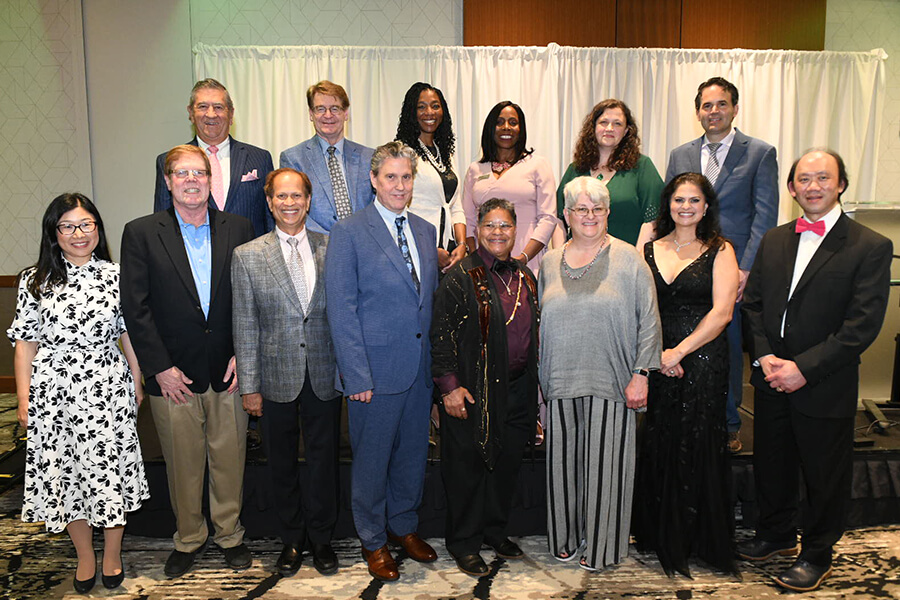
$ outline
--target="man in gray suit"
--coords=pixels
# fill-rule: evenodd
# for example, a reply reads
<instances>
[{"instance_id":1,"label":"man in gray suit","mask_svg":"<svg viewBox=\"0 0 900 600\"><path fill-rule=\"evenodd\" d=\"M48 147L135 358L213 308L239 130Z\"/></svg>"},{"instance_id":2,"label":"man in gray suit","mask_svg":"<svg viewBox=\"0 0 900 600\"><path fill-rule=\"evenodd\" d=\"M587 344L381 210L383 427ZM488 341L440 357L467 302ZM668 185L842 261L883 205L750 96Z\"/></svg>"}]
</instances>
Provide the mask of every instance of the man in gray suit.
<instances>
[{"instance_id":1,"label":"man in gray suit","mask_svg":"<svg viewBox=\"0 0 900 600\"><path fill-rule=\"evenodd\" d=\"M350 115L350 101L343 86L324 80L311 86L307 91L307 100L310 118L317 133L312 138L282 152L280 159L280 167L290 167L308 174L312 183L313 196L316 200L311 207L307 227L312 231L329 233L334 223L365 207L374 200L374 192L369 179L369 169L374 150L344 138L344 126Z\"/></svg>"},{"instance_id":2,"label":"man in gray suit","mask_svg":"<svg viewBox=\"0 0 900 600\"><path fill-rule=\"evenodd\" d=\"M305 229L312 187L306 174L285 168L270 172L264 186L267 202L275 221L275 230L235 249L232 263L234 344L244 409L251 415L260 416L283 546L276 568L285 576L292 576L300 567L304 546L311 550L315 567L321 574L334 574L339 566L330 542L337 517L338 457L340 394L334 389L336 362L325 305L324 268L327 236ZM309 485L300 486L297 460L300 429L302 428Z\"/></svg>"},{"instance_id":3,"label":"man in gray suit","mask_svg":"<svg viewBox=\"0 0 900 600\"><path fill-rule=\"evenodd\" d=\"M762 236L777 223L778 193L776 151L774 147L760 140L746 135L731 125L739 111L737 87L721 77L714 77L700 84L695 101L696 115L705 132L702 136L671 151L666 174L667 183L677 175L686 172L703 173L713 185L719 200L721 225L724 236L733 243L740 269L739 290L733 318L727 329L730 356L729 389L726 411L726 425L728 433L728 449L733 453L741 452L742 446L739 437L741 422L738 410L742 400L743 370L740 301Z\"/></svg>"}]
</instances>

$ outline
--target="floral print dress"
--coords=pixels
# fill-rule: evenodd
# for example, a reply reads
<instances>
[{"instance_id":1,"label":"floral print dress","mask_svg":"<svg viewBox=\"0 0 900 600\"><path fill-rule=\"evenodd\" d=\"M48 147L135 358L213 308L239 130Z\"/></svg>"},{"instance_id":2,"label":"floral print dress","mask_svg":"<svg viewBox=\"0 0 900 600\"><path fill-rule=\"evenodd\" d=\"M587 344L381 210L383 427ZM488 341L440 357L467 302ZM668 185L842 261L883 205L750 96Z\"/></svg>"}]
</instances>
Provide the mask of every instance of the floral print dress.
<instances>
[{"instance_id":1,"label":"floral print dress","mask_svg":"<svg viewBox=\"0 0 900 600\"><path fill-rule=\"evenodd\" d=\"M62 532L69 522L83 519L95 527L111 527L125 524L125 513L136 510L149 495L136 428L136 407L133 377L117 342L125 330L119 299L119 266L93 257L83 267L65 261L68 283L46 291L38 301L27 291L26 284L33 271L27 269L20 278L15 319L7 332L9 339L38 342L38 350L33 362L29 399L23 522L44 522L50 532Z\"/></svg>"}]
</instances>

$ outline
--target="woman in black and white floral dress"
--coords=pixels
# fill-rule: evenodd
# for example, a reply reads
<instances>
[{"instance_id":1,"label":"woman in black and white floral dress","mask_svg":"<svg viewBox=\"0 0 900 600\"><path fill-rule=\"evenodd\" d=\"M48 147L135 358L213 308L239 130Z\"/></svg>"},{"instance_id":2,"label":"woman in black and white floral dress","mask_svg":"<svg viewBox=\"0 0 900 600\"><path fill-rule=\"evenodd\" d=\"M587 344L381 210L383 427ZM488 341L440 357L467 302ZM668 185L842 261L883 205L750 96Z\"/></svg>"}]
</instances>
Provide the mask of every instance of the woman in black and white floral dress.
<instances>
[{"instance_id":1,"label":"woman in black and white floral dress","mask_svg":"<svg viewBox=\"0 0 900 600\"><path fill-rule=\"evenodd\" d=\"M119 300L119 266L111 262L102 221L94 204L82 194L72 193L55 197L43 216L39 262L20 274L16 316L6 335L14 343L19 422L28 429L24 500L21 520L28 522L45 522L48 532L68 531L79 558L73 586L83 594L94 586L97 564L92 543L92 527L104 527L103 584L110 589L119 586L125 577L120 551L127 512L135 511L149 495L136 429L136 412L143 395L138 364L124 326ZM121 339L124 355L116 344Z\"/></svg>"}]
</instances>

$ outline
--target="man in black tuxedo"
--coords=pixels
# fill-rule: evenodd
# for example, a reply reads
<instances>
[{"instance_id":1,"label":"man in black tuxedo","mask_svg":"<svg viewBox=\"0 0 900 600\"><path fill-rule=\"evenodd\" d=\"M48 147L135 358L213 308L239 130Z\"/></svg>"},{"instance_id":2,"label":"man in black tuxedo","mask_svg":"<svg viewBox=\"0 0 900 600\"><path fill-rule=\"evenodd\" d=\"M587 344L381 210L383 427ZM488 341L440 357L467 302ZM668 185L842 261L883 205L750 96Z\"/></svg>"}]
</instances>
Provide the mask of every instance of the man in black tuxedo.
<instances>
[{"instance_id":1,"label":"man in black tuxedo","mask_svg":"<svg viewBox=\"0 0 900 600\"><path fill-rule=\"evenodd\" d=\"M239 141L229 135L234 115L234 106L230 95L224 85L211 77L198 81L193 87L187 109L189 119L194 127L196 135L188 144L200 147L206 153L211 164L209 206L222 211L242 216L252 222L256 238L272 230L274 226L274 219L269 211L263 187L267 176L273 169L272 157L268 151ZM172 194L167 185L164 164L167 152L157 156L154 202L154 212L166 210L172 206Z\"/></svg>"},{"instance_id":2,"label":"man in black tuxedo","mask_svg":"<svg viewBox=\"0 0 900 600\"><path fill-rule=\"evenodd\" d=\"M248 417L234 393L238 387L232 337L232 294L230 265L234 248L251 240L255 236L249 220L208 206L210 166L206 154L195 145L181 145L168 152L164 161L166 182L174 202L173 207L133 221L125 225L121 247L120 293L123 315L142 371L165 461L171 502L176 518L175 548L165 564L165 575L176 578L186 572L207 541L208 531L202 508L204 473L209 466L209 507L214 529L213 540L223 551L227 565L239 570L251 566L251 554L243 542L244 530L240 521Z\"/></svg>"},{"instance_id":3,"label":"man in black tuxedo","mask_svg":"<svg viewBox=\"0 0 900 600\"><path fill-rule=\"evenodd\" d=\"M850 501L854 420L857 404L860 354L874 341L883 323L889 292L892 241L849 219L841 210L840 197L849 183L842 158L831 150L812 150L803 155L791 168L787 187L802 209L805 216L769 231L762 239L744 295L745 339L749 339L754 366L750 380L755 390L754 471L760 515L755 538L737 545L739 557L759 562L776 555L800 555L793 565L774 579L778 585L796 591L814 591L831 572L832 546L841 538ZM802 526L802 552L797 544L799 474L802 470L805 487Z\"/></svg>"}]
</instances>

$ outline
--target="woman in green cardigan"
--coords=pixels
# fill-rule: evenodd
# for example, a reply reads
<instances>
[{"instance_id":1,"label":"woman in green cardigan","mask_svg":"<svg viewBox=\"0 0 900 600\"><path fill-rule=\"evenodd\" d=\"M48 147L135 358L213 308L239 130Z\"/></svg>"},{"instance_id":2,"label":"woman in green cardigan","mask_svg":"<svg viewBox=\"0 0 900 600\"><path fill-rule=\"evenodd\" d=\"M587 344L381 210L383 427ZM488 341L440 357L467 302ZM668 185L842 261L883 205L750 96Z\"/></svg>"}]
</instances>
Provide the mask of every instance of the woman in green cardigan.
<instances>
[{"instance_id":1,"label":"woman in green cardigan","mask_svg":"<svg viewBox=\"0 0 900 600\"><path fill-rule=\"evenodd\" d=\"M559 218L563 219L564 203L563 190L566 184L576 177L589 175L605 182L610 195L610 209L608 224L610 234L641 249L646 242L653 240L653 222L656 218L661 194L664 184L650 157L641 154L638 128L630 110L621 100L607 99L597 104L584 120L574 153L573 161L568 167L557 189L557 210Z\"/></svg>"}]
</instances>

